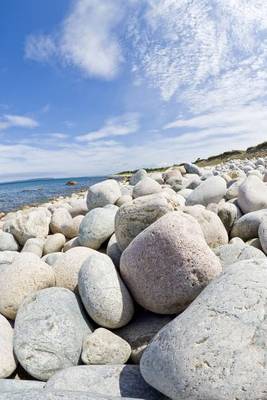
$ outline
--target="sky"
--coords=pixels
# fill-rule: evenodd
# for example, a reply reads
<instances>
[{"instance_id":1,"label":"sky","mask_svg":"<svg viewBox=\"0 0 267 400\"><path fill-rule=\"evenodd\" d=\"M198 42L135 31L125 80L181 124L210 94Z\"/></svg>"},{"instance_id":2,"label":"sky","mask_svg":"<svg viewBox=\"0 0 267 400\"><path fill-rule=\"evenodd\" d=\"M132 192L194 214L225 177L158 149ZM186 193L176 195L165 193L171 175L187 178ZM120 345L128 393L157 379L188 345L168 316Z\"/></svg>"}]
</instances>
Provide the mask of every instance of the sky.
<instances>
[{"instance_id":1,"label":"sky","mask_svg":"<svg viewBox=\"0 0 267 400\"><path fill-rule=\"evenodd\" d=\"M42 177L98 176L141 167L165 166L209 156L228 150L245 148L267 140L267 0L65 0L7 0L0 3L0 181Z\"/></svg>"}]
</instances>

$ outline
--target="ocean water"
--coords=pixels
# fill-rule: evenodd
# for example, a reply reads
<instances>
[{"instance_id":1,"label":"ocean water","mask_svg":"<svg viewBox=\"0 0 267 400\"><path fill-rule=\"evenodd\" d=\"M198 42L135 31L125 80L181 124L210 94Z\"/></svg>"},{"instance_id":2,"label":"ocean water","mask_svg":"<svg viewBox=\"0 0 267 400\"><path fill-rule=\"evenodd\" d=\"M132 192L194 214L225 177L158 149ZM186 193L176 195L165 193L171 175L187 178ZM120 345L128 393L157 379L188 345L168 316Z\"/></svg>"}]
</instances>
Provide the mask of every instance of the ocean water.
<instances>
[{"instance_id":1,"label":"ocean water","mask_svg":"<svg viewBox=\"0 0 267 400\"><path fill-rule=\"evenodd\" d=\"M78 178L48 179L37 179L24 181L20 181L4 183L0 183L0 212L6 212L19 209L23 206L39 204L47 201L59 196L68 196L75 192L88 188L88 187L105 179L105 177L82 177ZM66 182L71 180L77 182L78 184L74 186L67 186Z\"/></svg>"}]
</instances>

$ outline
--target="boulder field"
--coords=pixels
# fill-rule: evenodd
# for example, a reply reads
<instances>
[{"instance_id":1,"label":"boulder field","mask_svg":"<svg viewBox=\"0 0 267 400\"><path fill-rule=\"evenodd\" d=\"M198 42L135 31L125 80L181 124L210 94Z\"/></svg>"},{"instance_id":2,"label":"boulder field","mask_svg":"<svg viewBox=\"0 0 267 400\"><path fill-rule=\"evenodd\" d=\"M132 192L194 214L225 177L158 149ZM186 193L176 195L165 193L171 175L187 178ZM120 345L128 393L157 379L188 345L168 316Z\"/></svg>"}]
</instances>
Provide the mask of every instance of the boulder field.
<instances>
[{"instance_id":1,"label":"boulder field","mask_svg":"<svg viewBox=\"0 0 267 400\"><path fill-rule=\"evenodd\" d=\"M190 163L168 169L163 173L140 170L125 180L107 179L90 187L86 193L79 193L34 207L6 214L0 220L0 400L80 400L132 398L150 400L265 400L267 396L267 157L250 160L234 160L211 167L202 168Z\"/></svg>"}]
</instances>

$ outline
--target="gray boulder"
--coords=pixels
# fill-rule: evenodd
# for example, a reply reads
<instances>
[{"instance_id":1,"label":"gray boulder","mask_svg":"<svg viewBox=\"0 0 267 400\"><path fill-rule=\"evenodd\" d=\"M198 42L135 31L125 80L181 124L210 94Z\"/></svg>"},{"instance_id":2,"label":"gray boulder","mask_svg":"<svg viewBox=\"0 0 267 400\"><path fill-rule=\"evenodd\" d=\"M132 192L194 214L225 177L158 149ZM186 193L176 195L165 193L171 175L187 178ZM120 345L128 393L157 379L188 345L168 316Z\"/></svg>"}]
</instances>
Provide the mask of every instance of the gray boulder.
<instances>
[{"instance_id":1,"label":"gray boulder","mask_svg":"<svg viewBox=\"0 0 267 400\"><path fill-rule=\"evenodd\" d=\"M45 240L42 238L30 238L32 239L28 239L24 245L21 251L23 252L27 252L32 253L38 256L38 257L42 257L43 253L44 244Z\"/></svg>"},{"instance_id":2,"label":"gray boulder","mask_svg":"<svg viewBox=\"0 0 267 400\"><path fill-rule=\"evenodd\" d=\"M223 267L224 268L235 263L239 261L253 259L260 259L265 258L264 253L260 250L254 247L241 242L239 243L229 244L217 247L214 252L219 258Z\"/></svg>"},{"instance_id":3,"label":"gray boulder","mask_svg":"<svg viewBox=\"0 0 267 400\"><path fill-rule=\"evenodd\" d=\"M200 226L192 216L176 211L165 215L151 225L134 239L122 254L120 266L121 275L135 299L141 306L150 311L161 314L175 314L186 308L190 303L212 279L221 272L221 266L219 260L210 249L206 242Z\"/></svg>"},{"instance_id":4,"label":"gray boulder","mask_svg":"<svg viewBox=\"0 0 267 400\"><path fill-rule=\"evenodd\" d=\"M209 178L202 183L187 197L186 202L187 205L193 205L200 204L206 206L210 203L217 203L225 196L227 188L226 187L226 183L224 179L219 176L215 176Z\"/></svg>"},{"instance_id":5,"label":"gray boulder","mask_svg":"<svg viewBox=\"0 0 267 400\"><path fill-rule=\"evenodd\" d=\"M98 328L92 333L88 335L85 339L83 344L82 359L84 363L90 365L90 364L101 365L113 364L114 365L125 364L128 360L131 354L131 348L129 344L123 339L110 331L104 328Z\"/></svg>"},{"instance_id":6,"label":"gray boulder","mask_svg":"<svg viewBox=\"0 0 267 400\"><path fill-rule=\"evenodd\" d=\"M267 219L267 207L266 209L260 210L245 214L241 218L236 221L231 231L231 238L236 237L238 237L245 241L258 237L258 230L261 223L266 217Z\"/></svg>"},{"instance_id":7,"label":"gray boulder","mask_svg":"<svg viewBox=\"0 0 267 400\"><path fill-rule=\"evenodd\" d=\"M243 213L248 213L259 210L266 209L267 207L267 186L263 183L261 179L254 175L249 175L239 188L238 203Z\"/></svg>"},{"instance_id":8,"label":"gray boulder","mask_svg":"<svg viewBox=\"0 0 267 400\"><path fill-rule=\"evenodd\" d=\"M138 366L128 365L109 365L105 366L99 365L92 365L88 366L81 366L72 368L68 368L55 374L46 384L46 388L50 390L77 390L78 387L80 391L88 392L89 391L99 396L103 396L107 394L115 397L119 396L150 400L156 400L164 398L161 394L156 391L145 382L142 377Z\"/></svg>"},{"instance_id":9,"label":"gray boulder","mask_svg":"<svg viewBox=\"0 0 267 400\"><path fill-rule=\"evenodd\" d=\"M98 253L88 257L80 269L78 281L79 292L83 303L87 312L92 319L100 326L113 329L121 327L127 324L132 319L134 312L134 306L130 295L126 287L120 277L111 259L104 254Z\"/></svg>"},{"instance_id":10,"label":"gray boulder","mask_svg":"<svg viewBox=\"0 0 267 400\"><path fill-rule=\"evenodd\" d=\"M123 251L138 234L158 219L167 213L174 210L173 202L168 197L163 194L155 194L138 198L129 203L124 205L117 211L115 219L115 234L119 248Z\"/></svg>"},{"instance_id":11,"label":"gray boulder","mask_svg":"<svg viewBox=\"0 0 267 400\"><path fill-rule=\"evenodd\" d=\"M47 209L43 207L38 208L29 210L30 211L20 211L12 218L6 221L4 225L3 230L11 233L22 246L25 244L28 239L33 238L46 238L49 232L49 226L51 218L51 213Z\"/></svg>"},{"instance_id":12,"label":"gray boulder","mask_svg":"<svg viewBox=\"0 0 267 400\"><path fill-rule=\"evenodd\" d=\"M24 391L2 392L0 394L0 400L60 400L124 400L130 400L130 399L119 397L115 397L108 395L99 396L89 392L71 391L50 391L40 388L41 389L23 390Z\"/></svg>"},{"instance_id":13,"label":"gray boulder","mask_svg":"<svg viewBox=\"0 0 267 400\"><path fill-rule=\"evenodd\" d=\"M262 248L266 255L267 253L267 216L261 223L259 227L259 231L258 232L260 243Z\"/></svg>"},{"instance_id":14,"label":"gray boulder","mask_svg":"<svg viewBox=\"0 0 267 400\"><path fill-rule=\"evenodd\" d=\"M57 234L49 235L45 241L43 250L43 254L46 255L52 253L60 252L62 249L66 241L66 240L65 236L61 233L55 233Z\"/></svg>"},{"instance_id":15,"label":"gray boulder","mask_svg":"<svg viewBox=\"0 0 267 400\"><path fill-rule=\"evenodd\" d=\"M267 260L250 260L240 262L229 267L202 292L187 310L162 329L145 351L141 360L141 372L145 380L152 386L173 400L197 400L210 399L217 400L228 399L251 400L264 399L267 391L267 371L265 364L267 346L266 341L266 308L267 286Z\"/></svg>"},{"instance_id":16,"label":"gray boulder","mask_svg":"<svg viewBox=\"0 0 267 400\"><path fill-rule=\"evenodd\" d=\"M40 380L47 380L57 371L78 364L81 353L83 340L87 333L92 331L84 319L78 302L74 294L69 290L62 288L49 288L37 292L27 297L20 307L16 317L14 335L14 350L19 362L30 375Z\"/></svg>"},{"instance_id":17,"label":"gray boulder","mask_svg":"<svg viewBox=\"0 0 267 400\"><path fill-rule=\"evenodd\" d=\"M87 247L98 250L104 242L111 237L114 232L115 226L115 217L118 207L114 205L115 206L107 206L103 208L96 208L90 211L84 218L80 226L79 235L79 242L81 246Z\"/></svg>"},{"instance_id":18,"label":"gray boulder","mask_svg":"<svg viewBox=\"0 0 267 400\"><path fill-rule=\"evenodd\" d=\"M0 357L1 361L0 366L0 379L9 377L16 369L17 363L13 351L13 330L9 322L5 317L0 314ZM1 380L0 382L0 391L1 389Z\"/></svg>"},{"instance_id":19,"label":"gray boulder","mask_svg":"<svg viewBox=\"0 0 267 400\"><path fill-rule=\"evenodd\" d=\"M145 177L134 186L133 191L133 198L137 198L143 196L150 195L152 194L161 192L162 189L160 184L158 183L154 180L148 177Z\"/></svg>"},{"instance_id":20,"label":"gray boulder","mask_svg":"<svg viewBox=\"0 0 267 400\"><path fill-rule=\"evenodd\" d=\"M132 185L135 186L136 184L144 178L147 177L147 173L144 169L140 169L132 175L129 182L131 186Z\"/></svg>"},{"instance_id":21,"label":"gray boulder","mask_svg":"<svg viewBox=\"0 0 267 400\"><path fill-rule=\"evenodd\" d=\"M7 232L1 231L0 232L0 251L17 251L19 250L19 246L13 235Z\"/></svg>"},{"instance_id":22,"label":"gray boulder","mask_svg":"<svg viewBox=\"0 0 267 400\"><path fill-rule=\"evenodd\" d=\"M117 239L115 234L113 234L109 241L107 246L106 253L112 260L117 269L118 267L119 269L120 261L120 260L122 252L118 244Z\"/></svg>"},{"instance_id":23,"label":"gray boulder","mask_svg":"<svg viewBox=\"0 0 267 400\"><path fill-rule=\"evenodd\" d=\"M67 209L62 207L63 208L56 208L51 218L50 229L53 234L59 233L63 234L66 238L71 239L76 236L75 235L75 229L72 217Z\"/></svg>"},{"instance_id":24,"label":"gray boulder","mask_svg":"<svg viewBox=\"0 0 267 400\"><path fill-rule=\"evenodd\" d=\"M88 209L91 210L95 208L103 207L110 204L115 204L121 195L120 187L117 181L112 179L109 179L91 186L88 191L86 200Z\"/></svg>"}]
</instances>

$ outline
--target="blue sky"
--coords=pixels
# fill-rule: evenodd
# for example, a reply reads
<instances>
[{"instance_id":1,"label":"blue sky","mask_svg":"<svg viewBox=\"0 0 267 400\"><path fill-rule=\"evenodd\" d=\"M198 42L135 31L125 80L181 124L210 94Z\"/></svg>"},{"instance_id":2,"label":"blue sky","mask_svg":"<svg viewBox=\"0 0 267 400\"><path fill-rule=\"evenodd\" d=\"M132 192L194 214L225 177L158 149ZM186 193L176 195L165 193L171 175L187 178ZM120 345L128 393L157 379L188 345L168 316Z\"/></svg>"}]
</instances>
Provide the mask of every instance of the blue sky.
<instances>
[{"instance_id":1,"label":"blue sky","mask_svg":"<svg viewBox=\"0 0 267 400\"><path fill-rule=\"evenodd\" d=\"M0 3L0 181L18 179L51 176L57 177L101 175L127 169L166 165L207 156L227 150L242 148L267 140L267 115L266 100L267 78L267 2L262 0L59 0L37 1L33 0L9 0Z\"/></svg>"}]
</instances>

